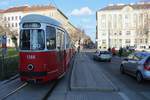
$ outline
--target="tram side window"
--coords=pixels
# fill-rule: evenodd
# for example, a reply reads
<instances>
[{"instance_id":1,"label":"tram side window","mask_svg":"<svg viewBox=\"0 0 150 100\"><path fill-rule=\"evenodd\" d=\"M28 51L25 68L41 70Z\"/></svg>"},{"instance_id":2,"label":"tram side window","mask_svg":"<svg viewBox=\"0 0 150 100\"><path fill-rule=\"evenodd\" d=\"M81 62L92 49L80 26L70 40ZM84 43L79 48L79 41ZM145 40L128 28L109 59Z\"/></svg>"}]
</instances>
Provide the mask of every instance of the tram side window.
<instances>
[{"instance_id":1,"label":"tram side window","mask_svg":"<svg viewBox=\"0 0 150 100\"><path fill-rule=\"evenodd\" d=\"M57 48L62 49L60 50L64 50L65 46L65 38L64 33L65 35L64 31L63 31L59 29L58 28L57 36L57 40L56 38L57 42Z\"/></svg>"},{"instance_id":2,"label":"tram side window","mask_svg":"<svg viewBox=\"0 0 150 100\"><path fill-rule=\"evenodd\" d=\"M62 30L61 39L61 49L64 50L65 46L65 39L64 34L65 34Z\"/></svg>"},{"instance_id":3,"label":"tram side window","mask_svg":"<svg viewBox=\"0 0 150 100\"><path fill-rule=\"evenodd\" d=\"M20 49L23 50L29 50L30 48L30 30L22 30L21 33L20 38L21 40L20 45Z\"/></svg>"},{"instance_id":4,"label":"tram side window","mask_svg":"<svg viewBox=\"0 0 150 100\"><path fill-rule=\"evenodd\" d=\"M70 39L67 33L67 39L66 44L66 48L69 48Z\"/></svg>"},{"instance_id":5,"label":"tram side window","mask_svg":"<svg viewBox=\"0 0 150 100\"><path fill-rule=\"evenodd\" d=\"M49 50L57 48L56 47L56 29L54 27L48 26L47 25L46 32L46 43L48 51Z\"/></svg>"}]
</instances>

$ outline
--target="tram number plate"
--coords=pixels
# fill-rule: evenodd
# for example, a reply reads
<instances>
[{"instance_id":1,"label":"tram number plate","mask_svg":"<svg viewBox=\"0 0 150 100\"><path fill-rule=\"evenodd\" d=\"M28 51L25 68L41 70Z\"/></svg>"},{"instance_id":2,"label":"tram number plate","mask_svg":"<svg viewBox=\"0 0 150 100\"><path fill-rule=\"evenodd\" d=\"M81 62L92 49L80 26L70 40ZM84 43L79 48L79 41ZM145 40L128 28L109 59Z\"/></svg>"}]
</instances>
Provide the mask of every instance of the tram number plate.
<instances>
[{"instance_id":1,"label":"tram number plate","mask_svg":"<svg viewBox=\"0 0 150 100\"><path fill-rule=\"evenodd\" d=\"M27 59L36 59L36 56L34 55L27 55Z\"/></svg>"}]
</instances>

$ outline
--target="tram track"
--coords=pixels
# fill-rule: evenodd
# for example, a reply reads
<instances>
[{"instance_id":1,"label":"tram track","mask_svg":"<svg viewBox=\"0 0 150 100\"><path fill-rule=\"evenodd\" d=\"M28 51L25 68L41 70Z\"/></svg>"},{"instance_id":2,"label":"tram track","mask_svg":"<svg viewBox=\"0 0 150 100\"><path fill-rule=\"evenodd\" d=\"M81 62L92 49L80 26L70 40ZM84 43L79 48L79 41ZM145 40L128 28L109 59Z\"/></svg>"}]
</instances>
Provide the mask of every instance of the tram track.
<instances>
[{"instance_id":1,"label":"tram track","mask_svg":"<svg viewBox=\"0 0 150 100\"><path fill-rule=\"evenodd\" d=\"M0 100L4 100L8 98L8 97L12 95L24 87L27 86L28 83L24 82L26 83L20 85L20 86L13 90L8 93L1 98L0 99Z\"/></svg>"},{"instance_id":2,"label":"tram track","mask_svg":"<svg viewBox=\"0 0 150 100\"><path fill-rule=\"evenodd\" d=\"M51 86L49 90L41 100L47 100L48 98L51 94L54 89L58 83L59 80L56 81L51 84Z\"/></svg>"},{"instance_id":3,"label":"tram track","mask_svg":"<svg viewBox=\"0 0 150 100\"><path fill-rule=\"evenodd\" d=\"M8 83L9 83L14 80L18 78L19 78L19 74L17 74L7 80L4 81L0 83L0 87L2 87L2 86L7 84Z\"/></svg>"}]
</instances>

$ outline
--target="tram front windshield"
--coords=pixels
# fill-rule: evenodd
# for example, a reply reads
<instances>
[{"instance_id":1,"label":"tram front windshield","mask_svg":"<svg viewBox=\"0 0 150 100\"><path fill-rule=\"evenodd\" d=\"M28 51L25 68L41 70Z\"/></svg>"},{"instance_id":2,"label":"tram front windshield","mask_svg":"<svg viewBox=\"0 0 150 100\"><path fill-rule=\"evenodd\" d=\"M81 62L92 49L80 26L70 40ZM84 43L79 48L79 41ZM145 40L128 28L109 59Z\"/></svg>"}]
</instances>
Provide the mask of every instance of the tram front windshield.
<instances>
[{"instance_id":1,"label":"tram front windshield","mask_svg":"<svg viewBox=\"0 0 150 100\"><path fill-rule=\"evenodd\" d=\"M20 33L20 49L23 50L44 50L45 48L45 38L44 31L41 29L24 29L26 30L21 30Z\"/></svg>"}]
</instances>

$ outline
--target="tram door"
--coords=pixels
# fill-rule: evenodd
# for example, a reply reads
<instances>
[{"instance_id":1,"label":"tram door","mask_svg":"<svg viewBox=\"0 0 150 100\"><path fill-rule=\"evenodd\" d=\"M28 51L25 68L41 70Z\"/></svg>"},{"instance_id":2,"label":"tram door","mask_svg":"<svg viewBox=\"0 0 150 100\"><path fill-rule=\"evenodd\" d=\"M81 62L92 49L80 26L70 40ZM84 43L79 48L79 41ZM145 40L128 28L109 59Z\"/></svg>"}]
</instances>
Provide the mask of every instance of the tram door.
<instances>
[{"instance_id":1,"label":"tram door","mask_svg":"<svg viewBox=\"0 0 150 100\"><path fill-rule=\"evenodd\" d=\"M58 61L61 74L64 73L64 69L65 71L64 66L65 68L64 63L64 56L65 42L65 38L64 31L63 31L59 29L58 28L57 32L56 36L57 34L56 38L56 42L57 54L57 59Z\"/></svg>"}]
</instances>

